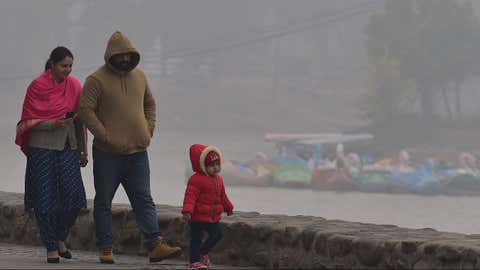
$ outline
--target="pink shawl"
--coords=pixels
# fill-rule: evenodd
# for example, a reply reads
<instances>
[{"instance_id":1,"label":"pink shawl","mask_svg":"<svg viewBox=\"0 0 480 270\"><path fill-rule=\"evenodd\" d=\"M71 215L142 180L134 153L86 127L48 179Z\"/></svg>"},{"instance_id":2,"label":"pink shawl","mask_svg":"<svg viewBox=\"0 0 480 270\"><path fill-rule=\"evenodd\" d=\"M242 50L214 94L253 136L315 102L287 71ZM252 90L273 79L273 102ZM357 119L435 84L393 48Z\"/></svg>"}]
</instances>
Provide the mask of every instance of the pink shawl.
<instances>
[{"instance_id":1,"label":"pink shawl","mask_svg":"<svg viewBox=\"0 0 480 270\"><path fill-rule=\"evenodd\" d=\"M63 82L57 84L51 76L51 71L49 70L31 82L29 86L24 100L21 118L17 125L15 143L21 147L22 152L26 155L27 151L28 133L31 128L39 124L48 120L56 120L64 118L67 112L76 111L82 88L78 80L72 76L68 76Z\"/></svg>"}]
</instances>

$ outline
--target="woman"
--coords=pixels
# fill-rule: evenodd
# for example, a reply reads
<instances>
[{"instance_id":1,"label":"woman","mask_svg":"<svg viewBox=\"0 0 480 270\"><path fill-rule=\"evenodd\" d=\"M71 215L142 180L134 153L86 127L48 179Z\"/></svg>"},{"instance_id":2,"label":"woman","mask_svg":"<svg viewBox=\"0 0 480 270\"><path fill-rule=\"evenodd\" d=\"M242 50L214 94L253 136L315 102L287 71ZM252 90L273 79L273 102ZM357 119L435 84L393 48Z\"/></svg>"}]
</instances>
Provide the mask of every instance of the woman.
<instances>
[{"instance_id":1,"label":"woman","mask_svg":"<svg viewBox=\"0 0 480 270\"><path fill-rule=\"evenodd\" d=\"M73 59L72 53L66 47L57 47L51 53L43 74L30 83L25 97L21 119L17 125L17 130L15 143L20 146L27 159L25 182L25 207L27 211L33 209L39 229L41 238L47 249L47 263L59 263L59 257L72 258L71 254L67 249L64 242L70 229L78 215L80 209L86 207L85 191L79 167L85 167L88 161L86 151L86 131L82 124L76 119L77 106L82 88L77 79L69 75L72 69Z\"/></svg>"}]
</instances>

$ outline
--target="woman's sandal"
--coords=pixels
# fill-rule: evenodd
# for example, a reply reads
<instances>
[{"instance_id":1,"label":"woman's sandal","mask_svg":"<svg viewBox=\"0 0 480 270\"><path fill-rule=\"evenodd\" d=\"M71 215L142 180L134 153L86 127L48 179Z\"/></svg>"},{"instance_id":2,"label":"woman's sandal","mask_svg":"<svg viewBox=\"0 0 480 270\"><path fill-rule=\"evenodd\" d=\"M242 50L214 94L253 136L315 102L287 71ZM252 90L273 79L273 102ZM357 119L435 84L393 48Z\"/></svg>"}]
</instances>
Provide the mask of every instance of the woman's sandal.
<instances>
[{"instance_id":1,"label":"woman's sandal","mask_svg":"<svg viewBox=\"0 0 480 270\"><path fill-rule=\"evenodd\" d=\"M58 257L47 257L47 263L58 263L60 262L60 258Z\"/></svg>"},{"instance_id":2,"label":"woman's sandal","mask_svg":"<svg viewBox=\"0 0 480 270\"><path fill-rule=\"evenodd\" d=\"M72 255L70 251L68 250L64 251L66 252L60 252L59 250L59 256L66 259L72 259Z\"/></svg>"}]
</instances>

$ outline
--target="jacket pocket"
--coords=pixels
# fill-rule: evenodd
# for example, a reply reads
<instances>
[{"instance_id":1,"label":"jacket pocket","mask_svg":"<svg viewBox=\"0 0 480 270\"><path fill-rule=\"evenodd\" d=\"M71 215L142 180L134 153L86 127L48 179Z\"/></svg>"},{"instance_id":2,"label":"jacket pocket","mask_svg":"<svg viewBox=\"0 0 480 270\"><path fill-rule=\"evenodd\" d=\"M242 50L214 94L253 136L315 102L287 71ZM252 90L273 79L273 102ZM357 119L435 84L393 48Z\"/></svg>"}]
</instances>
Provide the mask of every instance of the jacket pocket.
<instances>
[{"instance_id":1,"label":"jacket pocket","mask_svg":"<svg viewBox=\"0 0 480 270\"><path fill-rule=\"evenodd\" d=\"M143 148L145 149L150 145L151 139L150 132L147 125L144 125L143 128L142 132L139 132L137 142L135 146L139 148Z\"/></svg>"},{"instance_id":2,"label":"jacket pocket","mask_svg":"<svg viewBox=\"0 0 480 270\"><path fill-rule=\"evenodd\" d=\"M221 214L225 211L223 205L219 204L218 204L215 206L216 210L216 214Z\"/></svg>"},{"instance_id":3,"label":"jacket pocket","mask_svg":"<svg viewBox=\"0 0 480 270\"><path fill-rule=\"evenodd\" d=\"M117 134L121 136L118 136L110 135L110 134L107 130L105 138L105 143L110 150L115 153L123 153L125 150L126 152L127 147L125 143L122 139L121 134Z\"/></svg>"},{"instance_id":4,"label":"jacket pocket","mask_svg":"<svg viewBox=\"0 0 480 270\"><path fill-rule=\"evenodd\" d=\"M138 147L143 148L147 148L150 144L151 140L149 136L148 137L148 133L147 136L143 136L142 140L137 144Z\"/></svg>"}]
</instances>

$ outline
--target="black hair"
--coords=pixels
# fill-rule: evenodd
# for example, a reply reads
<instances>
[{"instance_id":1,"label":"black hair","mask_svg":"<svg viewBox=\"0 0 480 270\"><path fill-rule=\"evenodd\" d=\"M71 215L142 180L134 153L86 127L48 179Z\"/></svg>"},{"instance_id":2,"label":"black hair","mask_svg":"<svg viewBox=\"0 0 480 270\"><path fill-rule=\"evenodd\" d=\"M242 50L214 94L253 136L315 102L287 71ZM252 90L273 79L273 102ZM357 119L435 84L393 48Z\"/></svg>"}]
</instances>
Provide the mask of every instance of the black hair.
<instances>
[{"instance_id":1,"label":"black hair","mask_svg":"<svg viewBox=\"0 0 480 270\"><path fill-rule=\"evenodd\" d=\"M72 53L68 48L61 46L59 46L52 50L48 59L45 65L45 71L51 69L53 65L61 61L67 57L71 57L72 59L74 58Z\"/></svg>"}]
</instances>

